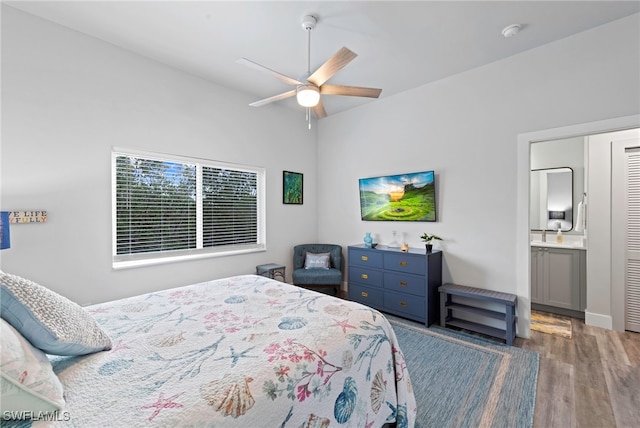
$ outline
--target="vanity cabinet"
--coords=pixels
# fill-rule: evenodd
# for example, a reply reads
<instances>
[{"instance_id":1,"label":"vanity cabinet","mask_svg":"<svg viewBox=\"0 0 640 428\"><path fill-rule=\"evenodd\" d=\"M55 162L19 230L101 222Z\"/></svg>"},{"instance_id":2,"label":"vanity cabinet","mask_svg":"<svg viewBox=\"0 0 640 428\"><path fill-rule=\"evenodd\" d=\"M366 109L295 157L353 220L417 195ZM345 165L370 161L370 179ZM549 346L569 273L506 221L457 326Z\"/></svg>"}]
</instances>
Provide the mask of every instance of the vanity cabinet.
<instances>
[{"instance_id":1,"label":"vanity cabinet","mask_svg":"<svg viewBox=\"0 0 640 428\"><path fill-rule=\"evenodd\" d=\"M439 321L439 299L438 288L442 283L442 252L436 251L428 254L422 249L412 249L408 252L402 252L398 249L391 249L384 247L366 248L362 245L348 246L348 291L349 299L382 311L424 323L428 325Z\"/></svg>"},{"instance_id":2,"label":"vanity cabinet","mask_svg":"<svg viewBox=\"0 0 640 428\"><path fill-rule=\"evenodd\" d=\"M535 304L581 312L584 312L586 304L586 254L585 250L536 246L531 246L531 302Z\"/></svg>"}]
</instances>

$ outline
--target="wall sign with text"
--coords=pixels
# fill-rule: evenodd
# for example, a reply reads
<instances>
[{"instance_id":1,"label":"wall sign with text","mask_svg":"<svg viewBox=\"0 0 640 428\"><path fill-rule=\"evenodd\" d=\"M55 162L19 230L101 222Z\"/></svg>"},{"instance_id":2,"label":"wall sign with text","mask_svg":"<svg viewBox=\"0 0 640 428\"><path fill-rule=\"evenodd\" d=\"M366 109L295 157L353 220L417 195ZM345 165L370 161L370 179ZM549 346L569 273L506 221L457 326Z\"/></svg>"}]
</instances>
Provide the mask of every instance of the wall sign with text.
<instances>
[{"instance_id":1,"label":"wall sign with text","mask_svg":"<svg viewBox=\"0 0 640 428\"><path fill-rule=\"evenodd\" d=\"M20 211L9 211L9 222L12 224L37 223L43 223L47 221L47 211L39 210L22 210Z\"/></svg>"}]
</instances>

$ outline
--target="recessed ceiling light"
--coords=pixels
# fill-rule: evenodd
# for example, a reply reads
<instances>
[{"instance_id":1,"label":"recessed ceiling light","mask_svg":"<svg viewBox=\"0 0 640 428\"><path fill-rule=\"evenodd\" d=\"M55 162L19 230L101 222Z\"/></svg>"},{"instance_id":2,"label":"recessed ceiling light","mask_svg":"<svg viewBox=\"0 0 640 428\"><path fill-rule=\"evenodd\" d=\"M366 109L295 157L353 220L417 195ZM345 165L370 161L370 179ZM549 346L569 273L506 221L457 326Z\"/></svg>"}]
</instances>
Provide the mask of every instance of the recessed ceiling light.
<instances>
[{"instance_id":1,"label":"recessed ceiling light","mask_svg":"<svg viewBox=\"0 0 640 428\"><path fill-rule=\"evenodd\" d=\"M502 30L502 35L506 38L508 38L514 36L518 33L521 28L521 25L517 24L513 24L506 27Z\"/></svg>"}]
</instances>

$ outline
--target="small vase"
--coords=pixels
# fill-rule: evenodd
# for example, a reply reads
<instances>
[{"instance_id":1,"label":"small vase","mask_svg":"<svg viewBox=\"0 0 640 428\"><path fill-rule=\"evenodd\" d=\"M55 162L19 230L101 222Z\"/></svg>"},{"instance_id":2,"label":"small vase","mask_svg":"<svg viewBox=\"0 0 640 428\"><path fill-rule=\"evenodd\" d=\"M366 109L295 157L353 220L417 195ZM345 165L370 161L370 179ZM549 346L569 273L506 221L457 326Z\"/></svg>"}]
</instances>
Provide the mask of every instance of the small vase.
<instances>
[{"instance_id":1,"label":"small vase","mask_svg":"<svg viewBox=\"0 0 640 428\"><path fill-rule=\"evenodd\" d=\"M370 232L366 232L364 239L364 244L365 248L371 248L372 246L373 239Z\"/></svg>"},{"instance_id":2,"label":"small vase","mask_svg":"<svg viewBox=\"0 0 640 428\"><path fill-rule=\"evenodd\" d=\"M428 243L426 244L425 245L427 254L428 253L432 253L433 248L433 244L429 243Z\"/></svg>"}]
</instances>

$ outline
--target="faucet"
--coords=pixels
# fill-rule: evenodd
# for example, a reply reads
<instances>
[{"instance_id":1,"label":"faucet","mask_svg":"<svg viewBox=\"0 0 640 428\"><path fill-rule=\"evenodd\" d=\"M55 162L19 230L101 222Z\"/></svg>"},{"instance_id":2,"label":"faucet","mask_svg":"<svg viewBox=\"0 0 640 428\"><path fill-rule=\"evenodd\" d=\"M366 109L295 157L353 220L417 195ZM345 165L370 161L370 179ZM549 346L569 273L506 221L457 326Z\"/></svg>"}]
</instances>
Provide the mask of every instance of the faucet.
<instances>
[{"instance_id":1,"label":"faucet","mask_svg":"<svg viewBox=\"0 0 640 428\"><path fill-rule=\"evenodd\" d=\"M546 242L546 234L547 230L545 229L544 228L541 232L541 240L542 242Z\"/></svg>"}]
</instances>

